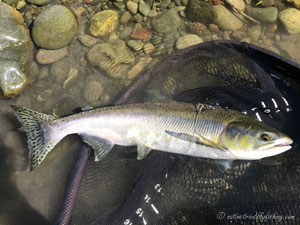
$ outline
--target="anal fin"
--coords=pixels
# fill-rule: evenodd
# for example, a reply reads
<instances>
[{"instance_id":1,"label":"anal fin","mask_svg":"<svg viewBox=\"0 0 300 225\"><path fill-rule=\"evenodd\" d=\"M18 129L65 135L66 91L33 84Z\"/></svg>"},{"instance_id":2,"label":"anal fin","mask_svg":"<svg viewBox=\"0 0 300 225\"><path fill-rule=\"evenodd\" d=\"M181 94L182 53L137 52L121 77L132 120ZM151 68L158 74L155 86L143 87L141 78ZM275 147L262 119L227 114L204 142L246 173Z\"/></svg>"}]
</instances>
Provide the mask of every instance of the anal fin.
<instances>
[{"instance_id":1,"label":"anal fin","mask_svg":"<svg viewBox=\"0 0 300 225\"><path fill-rule=\"evenodd\" d=\"M115 143L110 142L110 141L97 136L88 134L80 134L82 140L93 148L95 152L95 161L98 161L105 157L110 151L113 148L114 144Z\"/></svg>"}]
</instances>

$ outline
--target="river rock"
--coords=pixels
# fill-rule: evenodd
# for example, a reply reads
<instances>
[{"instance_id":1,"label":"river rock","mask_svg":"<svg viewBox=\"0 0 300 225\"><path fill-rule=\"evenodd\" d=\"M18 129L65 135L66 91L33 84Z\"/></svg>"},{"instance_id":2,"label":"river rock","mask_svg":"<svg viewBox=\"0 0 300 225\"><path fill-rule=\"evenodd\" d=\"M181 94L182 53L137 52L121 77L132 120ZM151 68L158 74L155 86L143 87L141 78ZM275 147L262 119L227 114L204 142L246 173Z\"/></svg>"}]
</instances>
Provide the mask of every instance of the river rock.
<instances>
[{"instance_id":1,"label":"river rock","mask_svg":"<svg viewBox=\"0 0 300 225\"><path fill-rule=\"evenodd\" d=\"M189 28L191 32L198 35L202 35L206 32L207 28L206 26L199 22L194 22L189 24Z\"/></svg>"},{"instance_id":2,"label":"river rock","mask_svg":"<svg viewBox=\"0 0 300 225\"><path fill-rule=\"evenodd\" d=\"M129 40L127 43L128 47L129 47L135 51L139 51L143 48L144 44L141 40Z\"/></svg>"},{"instance_id":3,"label":"river rock","mask_svg":"<svg viewBox=\"0 0 300 225\"><path fill-rule=\"evenodd\" d=\"M300 9L300 0L294 0L294 5L295 7Z\"/></svg>"},{"instance_id":4,"label":"river rock","mask_svg":"<svg viewBox=\"0 0 300 225\"><path fill-rule=\"evenodd\" d=\"M75 17L71 11L67 8L63 6L59 5L54 5L49 8L42 11L38 16L35 21L33 25L32 32L32 36L35 43L39 46L46 49L56 49L61 48L69 44L73 39L77 32L78 28L77 22Z\"/></svg>"},{"instance_id":5,"label":"river rock","mask_svg":"<svg viewBox=\"0 0 300 225\"><path fill-rule=\"evenodd\" d=\"M96 81L90 81L86 86L84 89L83 96L85 100L89 103L91 103L95 102L99 99L102 94L103 90L103 88L100 82Z\"/></svg>"},{"instance_id":6,"label":"river rock","mask_svg":"<svg viewBox=\"0 0 300 225\"><path fill-rule=\"evenodd\" d=\"M192 34L188 34L186 35L185 35L179 38L176 43L176 48L179 49L183 49L191 46L197 44L201 43L204 41L197 35Z\"/></svg>"},{"instance_id":7,"label":"river rock","mask_svg":"<svg viewBox=\"0 0 300 225\"><path fill-rule=\"evenodd\" d=\"M132 17L129 11L126 11L122 16L120 20L121 24L125 24L129 22Z\"/></svg>"},{"instance_id":8,"label":"river rock","mask_svg":"<svg viewBox=\"0 0 300 225\"><path fill-rule=\"evenodd\" d=\"M256 26L249 27L247 31L250 38L252 42L254 42L258 41L259 38L261 34L261 26L259 25L254 25Z\"/></svg>"},{"instance_id":9,"label":"river rock","mask_svg":"<svg viewBox=\"0 0 300 225\"><path fill-rule=\"evenodd\" d=\"M148 16L150 9L150 7L142 0L139 2L139 12L144 16Z\"/></svg>"},{"instance_id":10,"label":"river rock","mask_svg":"<svg viewBox=\"0 0 300 225\"><path fill-rule=\"evenodd\" d=\"M292 34L300 33L300 11L296 9L292 8L290 8L280 12L279 17L279 19L289 33Z\"/></svg>"},{"instance_id":11,"label":"river rock","mask_svg":"<svg viewBox=\"0 0 300 225\"><path fill-rule=\"evenodd\" d=\"M152 58L148 57L150 58L144 58L142 57L137 64L130 69L127 74L127 78L129 79L133 79L151 62Z\"/></svg>"},{"instance_id":12,"label":"river rock","mask_svg":"<svg viewBox=\"0 0 300 225\"><path fill-rule=\"evenodd\" d=\"M274 0L262 0L261 5L265 7L269 7L274 5Z\"/></svg>"},{"instance_id":13,"label":"river rock","mask_svg":"<svg viewBox=\"0 0 300 225\"><path fill-rule=\"evenodd\" d=\"M161 14L154 17L151 23L153 30L159 33L167 33L175 30L180 26L181 22L181 20L179 16L178 15L178 11L175 9L170 9L165 12Z\"/></svg>"},{"instance_id":14,"label":"river rock","mask_svg":"<svg viewBox=\"0 0 300 225\"><path fill-rule=\"evenodd\" d=\"M150 43L146 43L143 47L143 49L146 55L147 53L149 55L150 54L155 50L155 46L154 45Z\"/></svg>"},{"instance_id":15,"label":"river rock","mask_svg":"<svg viewBox=\"0 0 300 225\"><path fill-rule=\"evenodd\" d=\"M213 22L214 17L211 6L209 3L202 0L190 0L188 3L186 10L186 14L187 18L193 22L200 22L206 25Z\"/></svg>"},{"instance_id":16,"label":"river rock","mask_svg":"<svg viewBox=\"0 0 300 225\"><path fill-rule=\"evenodd\" d=\"M224 30L228 30L232 31L234 30L238 30L243 27L243 22L233 14L226 8L223 5L219 4L221 5L216 5L212 7L212 11L215 17L214 23L216 23L220 28Z\"/></svg>"},{"instance_id":17,"label":"river rock","mask_svg":"<svg viewBox=\"0 0 300 225\"><path fill-rule=\"evenodd\" d=\"M126 6L130 13L131 12L132 14L136 14L137 13L138 5L138 4L132 1L128 1L126 4Z\"/></svg>"},{"instance_id":18,"label":"river rock","mask_svg":"<svg viewBox=\"0 0 300 225\"><path fill-rule=\"evenodd\" d=\"M28 2L32 4L42 6L42 5L46 5L52 2L52 0L25 0Z\"/></svg>"},{"instance_id":19,"label":"river rock","mask_svg":"<svg viewBox=\"0 0 300 225\"><path fill-rule=\"evenodd\" d=\"M121 31L119 37L122 39L126 39L127 38L131 35L133 28L129 27L126 27L122 30Z\"/></svg>"},{"instance_id":20,"label":"river rock","mask_svg":"<svg viewBox=\"0 0 300 225\"><path fill-rule=\"evenodd\" d=\"M247 12L249 15L250 16L259 21L264 22L274 23L277 19L278 15L278 9L275 7L257 8L259 7L246 7Z\"/></svg>"},{"instance_id":21,"label":"river rock","mask_svg":"<svg viewBox=\"0 0 300 225\"><path fill-rule=\"evenodd\" d=\"M290 58L294 61L298 63L300 63L300 56L299 52L300 46L300 34L295 34L293 35L289 35L288 34L287 39L283 40L285 41L276 42L276 45L283 51L287 53Z\"/></svg>"},{"instance_id":22,"label":"river rock","mask_svg":"<svg viewBox=\"0 0 300 225\"><path fill-rule=\"evenodd\" d=\"M59 60L65 57L68 53L67 47L64 47L64 48L53 50L40 49L37 53L36 58L37 62L41 64L51 64L58 61Z\"/></svg>"},{"instance_id":23,"label":"river rock","mask_svg":"<svg viewBox=\"0 0 300 225\"><path fill-rule=\"evenodd\" d=\"M30 38L29 31L25 25L22 15L16 10L10 6L4 3L0 3L0 97L12 97L18 95L25 88L29 81L33 79L34 74L32 72L31 68L33 56L33 44Z\"/></svg>"},{"instance_id":24,"label":"river rock","mask_svg":"<svg viewBox=\"0 0 300 225\"><path fill-rule=\"evenodd\" d=\"M89 61L93 66L98 66L104 70L107 74L113 78L122 78L126 73L128 69L135 61L134 55L126 45L125 41L118 39L111 42L100 44L98 44L91 48L87 55Z\"/></svg>"},{"instance_id":25,"label":"river rock","mask_svg":"<svg viewBox=\"0 0 300 225\"><path fill-rule=\"evenodd\" d=\"M112 32L117 28L118 24L118 13L112 10L105 10L95 14L91 19L91 25L89 30L93 36L97 36L102 37L107 35Z\"/></svg>"},{"instance_id":26,"label":"river rock","mask_svg":"<svg viewBox=\"0 0 300 225\"><path fill-rule=\"evenodd\" d=\"M97 39L87 34L82 34L78 36L78 39L81 43L82 44L87 47L91 47L95 45L96 43L97 45Z\"/></svg>"},{"instance_id":27,"label":"river rock","mask_svg":"<svg viewBox=\"0 0 300 225\"><path fill-rule=\"evenodd\" d=\"M233 6L237 9L241 11L244 11L245 9L245 2L242 0L226 0L226 2Z\"/></svg>"},{"instance_id":28,"label":"river rock","mask_svg":"<svg viewBox=\"0 0 300 225\"><path fill-rule=\"evenodd\" d=\"M152 34L152 32L145 28L141 28L134 30L131 35L132 38L136 39L147 40L151 38Z\"/></svg>"}]
</instances>

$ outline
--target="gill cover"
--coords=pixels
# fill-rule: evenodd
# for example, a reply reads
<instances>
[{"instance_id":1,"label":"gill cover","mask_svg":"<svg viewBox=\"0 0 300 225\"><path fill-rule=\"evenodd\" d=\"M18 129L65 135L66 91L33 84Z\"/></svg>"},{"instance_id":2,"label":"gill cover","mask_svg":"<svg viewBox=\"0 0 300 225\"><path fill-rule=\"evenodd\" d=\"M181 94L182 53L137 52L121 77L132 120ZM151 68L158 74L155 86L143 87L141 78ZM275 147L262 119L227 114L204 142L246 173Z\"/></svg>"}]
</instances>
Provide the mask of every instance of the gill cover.
<instances>
[{"instance_id":1,"label":"gill cover","mask_svg":"<svg viewBox=\"0 0 300 225\"><path fill-rule=\"evenodd\" d=\"M264 149L264 147L268 146L273 143L278 139L284 136L283 134L271 127L261 122L257 121L250 121L244 120L242 121L236 121L229 123L227 127L224 130L221 135L221 143L226 149L238 151L247 151Z\"/></svg>"}]
</instances>

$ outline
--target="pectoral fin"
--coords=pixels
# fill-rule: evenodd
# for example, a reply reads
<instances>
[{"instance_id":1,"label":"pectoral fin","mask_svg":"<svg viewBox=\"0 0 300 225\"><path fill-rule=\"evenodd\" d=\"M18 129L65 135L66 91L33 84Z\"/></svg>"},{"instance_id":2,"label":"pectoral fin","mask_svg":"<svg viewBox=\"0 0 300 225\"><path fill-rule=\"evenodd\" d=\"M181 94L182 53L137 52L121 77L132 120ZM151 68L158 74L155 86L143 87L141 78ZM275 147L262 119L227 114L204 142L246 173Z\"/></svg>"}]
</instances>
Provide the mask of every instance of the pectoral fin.
<instances>
[{"instance_id":1,"label":"pectoral fin","mask_svg":"<svg viewBox=\"0 0 300 225\"><path fill-rule=\"evenodd\" d=\"M174 137L187 141L199 144L199 145L203 145L208 147L212 147L218 149L225 150L225 149L209 140L199 135L196 136L184 133L173 132L171 131L165 130L166 133Z\"/></svg>"},{"instance_id":2,"label":"pectoral fin","mask_svg":"<svg viewBox=\"0 0 300 225\"><path fill-rule=\"evenodd\" d=\"M144 159L150 152L151 150L152 149L144 145L138 145L137 148L138 156L137 154L137 159L140 160Z\"/></svg>"},{"instance_id":3,"label":"pectoral fin","mask_svg":"<svg viewBox=\"0 0 300 225\"><path fill-rule=\"evenodd\" d=\"M82 140L93 148L95 152L95 161L98 161L105 157L110 151L113 147L114 145L115 144L105 139L95 136L88 134L80 134Z\"/></svg>"}]
</instances>

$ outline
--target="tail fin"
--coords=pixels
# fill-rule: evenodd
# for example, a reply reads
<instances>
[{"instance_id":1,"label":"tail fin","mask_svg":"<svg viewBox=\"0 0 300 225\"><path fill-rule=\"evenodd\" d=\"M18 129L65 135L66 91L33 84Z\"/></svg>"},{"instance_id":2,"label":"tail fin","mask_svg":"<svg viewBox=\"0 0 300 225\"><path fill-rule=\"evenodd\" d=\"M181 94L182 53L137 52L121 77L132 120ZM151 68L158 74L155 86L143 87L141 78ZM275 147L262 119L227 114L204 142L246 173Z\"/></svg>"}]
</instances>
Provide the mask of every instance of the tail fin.
<instances>
[{"instance_id":1,"label":"tail fin","mask_svg":"<svg viewBox=\"0 0 300 225\"><path fill-rule=\"evenodd\" d=\"M22 125L23 130L26 132L29 151L29 155L31 162L31 166L30 168L31 172L41 163L46 156L54 147L57 143L53 140L45 139L44 132L42 127L42 123L46 123L57 119L57 116L48 115L15 105L11 105L16 114L19 120Z\"/></svg>"}]
</instances>

